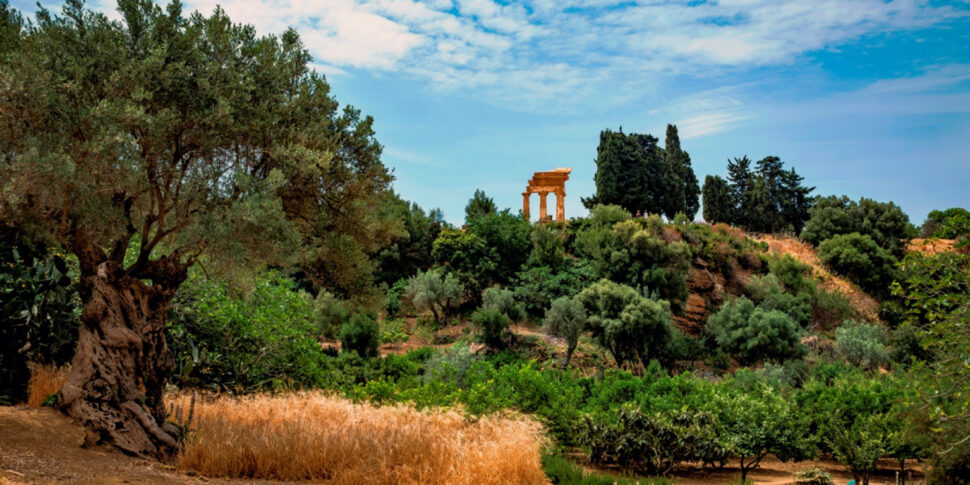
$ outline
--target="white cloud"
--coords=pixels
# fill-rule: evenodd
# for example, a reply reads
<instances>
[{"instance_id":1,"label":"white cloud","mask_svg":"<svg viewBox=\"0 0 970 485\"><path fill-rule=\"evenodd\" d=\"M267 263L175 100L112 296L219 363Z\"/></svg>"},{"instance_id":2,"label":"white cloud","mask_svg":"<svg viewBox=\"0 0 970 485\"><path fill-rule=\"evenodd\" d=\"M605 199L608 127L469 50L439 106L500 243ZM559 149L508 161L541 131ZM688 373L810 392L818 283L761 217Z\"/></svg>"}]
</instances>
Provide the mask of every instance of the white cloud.
<instances>
[{"instance_id":1,"label":"white cloud","mask_svg":"<svg viewBox=\"0 0 970 485\"><path fill-rule=\"evenodd\" d=\"M475 91L474 96L509 108L534 111L583 111L592 104L583 97L597 92L596 100L604 109L668 88L677 75L708 79L732 70L792 63L808 52L835 48L869 34L924 27L966 14L965 10L933 6L921 0L815 0L808 2L797 0L642 1L632 4L618 0L350 0L235 0L221 4L234 21L253 24L261 34L280 32L291 26L298 30L316 62L332 74L342 75L349 68L401 71L429 82L436 90ZM186 0L186 10L212 11L219 0Z\"/></svg>"}]
</instances>

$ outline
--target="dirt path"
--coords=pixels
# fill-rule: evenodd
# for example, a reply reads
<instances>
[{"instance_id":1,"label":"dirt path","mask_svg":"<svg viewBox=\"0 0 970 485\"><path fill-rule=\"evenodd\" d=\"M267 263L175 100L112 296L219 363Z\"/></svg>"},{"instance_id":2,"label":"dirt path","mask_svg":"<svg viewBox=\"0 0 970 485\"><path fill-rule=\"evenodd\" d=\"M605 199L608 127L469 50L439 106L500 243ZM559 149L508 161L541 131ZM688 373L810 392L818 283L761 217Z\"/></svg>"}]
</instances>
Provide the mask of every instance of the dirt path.
<instances>
[{"instance_id":1,"label":"dirt path","mask_svg":"<svg viewBox=\"0 0 970 485\"><path fill-rule=\"evenodd\" d=\"M0 485L25 483L90 484L218 484L231 482L209 479L201 479L176 472L173 467L153 462L130 457L105 447L81 448L85 431L56 410L49 408L37 408L0 406ZM233 483L267 483L234 481Z\"/></svg>"}]
</instances>

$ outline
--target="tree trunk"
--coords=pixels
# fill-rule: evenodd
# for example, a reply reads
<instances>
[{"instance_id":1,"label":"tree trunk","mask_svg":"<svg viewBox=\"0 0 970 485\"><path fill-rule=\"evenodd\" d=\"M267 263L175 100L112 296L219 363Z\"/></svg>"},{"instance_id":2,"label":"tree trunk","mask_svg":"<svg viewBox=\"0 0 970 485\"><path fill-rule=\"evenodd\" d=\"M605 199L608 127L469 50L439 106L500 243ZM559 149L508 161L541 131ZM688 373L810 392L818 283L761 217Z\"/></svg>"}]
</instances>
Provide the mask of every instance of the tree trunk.
<instances>
[{"instance_id":1,"label":"tree trunk","mask_svg":"<svg viewBox=\"0 0 970 485\"><path fill-rule=\"evenodd\" d=\"M166 422L167 412L163 403L163 393L167 378L174 366L173 356L164 339L164 324L169 305L180 280L164 286L158 283L150 287L138 279L123 273L115 262L106 260L85 274L82 266L81 295L84 304L77 346L70 377L62 390L60 403L64 411L96 434L98 441L108 443L131 455L166 460L174 455L178 438L178 428Z\"/></svg>"}]
</instances>

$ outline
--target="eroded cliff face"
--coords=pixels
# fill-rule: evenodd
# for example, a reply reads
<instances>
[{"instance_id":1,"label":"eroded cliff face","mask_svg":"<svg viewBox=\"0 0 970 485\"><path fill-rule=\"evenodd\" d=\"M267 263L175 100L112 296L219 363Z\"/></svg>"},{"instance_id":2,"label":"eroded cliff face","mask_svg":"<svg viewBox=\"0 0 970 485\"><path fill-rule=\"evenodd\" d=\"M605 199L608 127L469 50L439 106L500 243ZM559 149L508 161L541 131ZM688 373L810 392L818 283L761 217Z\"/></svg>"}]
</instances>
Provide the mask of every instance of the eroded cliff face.
<instances>
[{"instance_id":1,"label":"eroded cliff face","mask_svg":"<svg viewBox=\"0 0 970 485\"><path fill-rule=\"evenodd\" d=\"M760 268L760 262L746 261L751 268L742 268L740 264L732 262L722 271L700 258L695 258L686 276L689 294L686 300L684 315L674 315L675 325L686 334L696 337L700 335L708 316L715 311L730 296L739 296L743 295L745 284L757 268Z\"/></svg>"}]
</instances>

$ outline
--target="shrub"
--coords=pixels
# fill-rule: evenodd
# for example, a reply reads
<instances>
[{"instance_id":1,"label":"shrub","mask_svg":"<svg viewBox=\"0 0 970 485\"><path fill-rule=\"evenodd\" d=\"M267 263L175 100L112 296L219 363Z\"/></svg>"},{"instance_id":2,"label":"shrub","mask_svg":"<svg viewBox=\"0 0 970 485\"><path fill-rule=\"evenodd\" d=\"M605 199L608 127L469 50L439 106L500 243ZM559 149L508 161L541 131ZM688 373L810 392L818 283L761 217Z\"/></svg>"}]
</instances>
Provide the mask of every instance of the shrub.
<instances>
[{"instance_id":1,"label":"shrub","mask_svg":"<svg viewBox=\"0 0 970 485\"><path fill-rule=\"evenodd\" d=\"M531 224L519 215L512 214L509 209L499 212L482 215L468 221L467 232L483 239L489 251L494 257L494 266L489 276L494 282L505 283L520 270L529 257L532 244L530 237L532 230Z\"/></svg>"},{"instance_id":2,"label":"shrub","mask_svg":"<svg viewBox=\"0 0 970 485\"><path fill-rule=\"evenodd\" d=\"M554 229L545 224L534 226L530 237L532 244L532 249L528 259L527 264L532 267L547 267L551 269L558 269L564 267L567 263L562 231Z\"/></svg>"},{"instance_id":3,"label":"shrub","mask_svg":"<svg viewBox=\"0 0 970 485\"><path fill-rule=\"evenodd\" d=\"M586 327L587 317L585 309L579 300L562 297L553 301L545 316L544 323L544 329L548 334L560 337L566 340L567 348L562 368L567 368L580 336Z\"/></svg>"},{"instance_id":4,"label":"shrub","mask_svg":"<svg viewBox=\"0 0 970 485\"><path fill-rule=\"evenodd\" d=\"M479 338L481 342L493 349L501 349L506 347L506 335L508 331L509 319L505 314L493 309L482 308L474 312L471 317L471 323L479 329Z\"/></svg>"},{"instance_id":5,"label":"shrub","mask_svg":"<svg viewBox=\"0 0 970 485\"><path fill-rule=\"evenodd\" d=\"M292 281L276 273L258 275L253 289L246 295L236 295L227 285L207 279L200 271L192 270L173 300L166 337L175 357L175 369L171 380L181 386L203 386L219 389L249 391L279 387L303 387L324 385L331 377L329 360L316 339L317 327L310 297L297 289Z\"/></svg>"},{"instance_id":6,"label":"shrub","mask_svg":"<svg viewBox=\"0 0 970 485\"><path fill-rule=\"evenodd\" d=\"M313 301L313 314L317 335L320 338L333 339L337 337L343 325L350 319L351 313L350 303L338 298L327 290L321 290Z\"/></svg>"},{"instance_id":7,"label":"shrub","mask_svg":"<svg viewBox=\"0 0 970 485\"><path fill-rule=\"evenodd\" d=\"M777 310L787 315L803 328L808 327L812 322L812 302L811 293L807 291L799 293L787 292L781 285L778 277L772 274L762 277L752 277L746 289L746 291L759 308L766 310Z\"/></svg>"},{"instance_id":8,"label":"shrub","mask_svg":"<svg viewBox=\"0 0 970 485\"><path fill-rule=\"evenodd\" d=\"M876 471L879 459L891 453L893 443L901 438L898 418L885 413L859 415L849 419L849 423L845 423L845 418L837 416L833 418L825 432L826 439L837 461L850 468L856 483L863 485L868 485L871 474Z\"/></svg>"},{"instance_id":9,"label":"shrub","mask_svg":"<svg viewBox=\"0 0 970 485\"><path fill-rule=\"evenodd\" d=\"M888 251L881 248L868 236L855 233L845 235L838 235L824 241L818 246L818 255L821 261L859 285L863 289L870 293L882 296L887 296L889 292L889 284L893 281L895 259Z\"/></svg>"},{"instance_id":10,"label":"shrub","mask_svg":"<svg viewBox=\"0 0 970 485\"><path fill-rule=\"evenodd\" d=\"M482 309L491 310L495 311L504 315L512 322L523 320L525 317L525 311L522 305L515 302L513 291L507 289L489 288L484 291Z\"/></svg>"},{"instance_id":11,"label":"shrub","mask_svg":"<svg viewBox=\"0 0 970 485\"><path fill-rule=\"evenodd\" d=\"M799 357L804 354L805 350L800 343L801 330L789 316L777 310L765 310L757 307L747 298L742 297L726 303L716 312L708 318L707 326L720 350L735 355L743 362L752 363L764 359L776 360L780 361Z\"/></svg>"},{"instance_id":12,"label":"shrub","mask_svg":"<svg viewBox=\"0 0 970 485\"><path fill-rule=\"evenodd\" d=\"M639 295L633 288L604 279L581 291L576 298L584 307L588 316L588 326L598 344L610 351L618 365L633 358L637 358L646 366L650 358L659 357L672 335L672 317L668 304L664 301L650 300Z\"/></svg>"},{"instance_id":13,"label":"shrub","mask_svg":"<svg viewBox=\"0 0 970 485\"><path fill-rule=\"evenodd\" d=\"M887 337L885 329L881 325L873 324L859 323L850 320L843 323L835 332L835 344L834 349L837 356L857 366L867 369L873 369L884 366L889 363L889 355L886 345Z\"/></svg>"},{"instance_id":14,"label":"shrub","mask_svg":"<svg viewBox=\"0 0 970 485\"><path fill-rule=\"evenodd\" d=\"M365 313L357 313L350 318L342 327L340 333L340 338L342 350L346 352L355 351L360 356L365 358L376 357L379 345L379 332L378 325L375 319Z\"/></svg>"},{"instance_id":15,"label":"shrub","mask_svg":"<svg viewBox=\"0 0 970 485\"><path fill-rule=\"evenodd\" d=\"M379 333L381 343L392 344L402 343L408 340L409 334L406 328L405 321L401 319L385 319L379 323L380 332Z\"/></svg>"},{"instance_id":16,"label":"shrub","mask_svg":"<svg viewBox=\"0 0 970 485\"><path fill-rule=\"evenodd\" d=\"M541 317L550 306L552 301L560 297L573 297L592 280L592 268L587 264L570 264L557 270L544 266L527 269L517 274L513 291L516 300L523 303L528 315L535 317Z\"/></svg>"},{"instance_id":17,"label":"shrub","mask_svg":"<svg viewBox=\"0 0 970 485\"><path fill-rule=\"evenodd\" d=\"M0 255L0 403L14 404L27 398L30 375L28 361L59 366L67 363L72 359L77 340L80 309L75 280L76 270L57 254L47 255L40 253L28 263L16 249ZM6 245L0 243L0 250Z\"/></svg>"},{"instance_id":18,"label":"shrub","mask_svg":"<svg viewBox=\"0 0 970 485\"><path fill-rule=\"evenodd\" d=\"M584 442L589 448L591 461L598 464L615 464L639 473L667 475L678 463L695 459L702 442L713 439L713 418L708 413L683 411L651 414L631 406L622 406L617 414L615 423L587 417L584 423Z\"/></svg>"},{"instance_id":19,"label":"shrub","mask_svg":"<svg viewBox=\"0 0 970 485\"><path fill-rule=\"evenodd\" d=\"M858 233L869 236L878 246L889 251L893 256L902 252L902 242L914 236L908 217L894 202L883 203L862 197L858 203L845 197L830 196L818 199L810 210L810 218L801 232L802 239L816 245L836 236Z\"/></svg>"},{"instance_id":20,"label":"shrub","mask_svg":"<svg viewBox=\"0 0 970 485\"><path fill-rule=\"evenodd\" d=\"M461 304L464 287L452 273L443 274L440 270L430 270L425 272L420 272L409 279L405 292L411 302L419 311L430 310L434 316L436 322L441 323L451 310Z\"/></svg>"},{"instance_id":21,"label":"shrub","mask_svg":"<svg viewBox=\"0 0 970 485\"><path fill-rule=\"evenodd\" d=\"M433 244L432 255L436 264L448 273L455 275L460 286L465 291L465 297L476 305L480 304L481 293L484 288L489 286L497 268L497 254L488 244L485 239L475 234L454 229L443 229Z\"/></svg>"},{"instance_id":22,"label":"shrub","mask_svg":"<svg viewBox=\"0 0 970 485\"><path fill-rule=\"evenodd\" d=\"M845 320L857 317L857 311L852 305L851 300L843 293L836 291L829 291L820 288L814 293L812 303L812 316L813 322L823 328L827 329L831 328Z\"/></svg>"}]
</instances>

